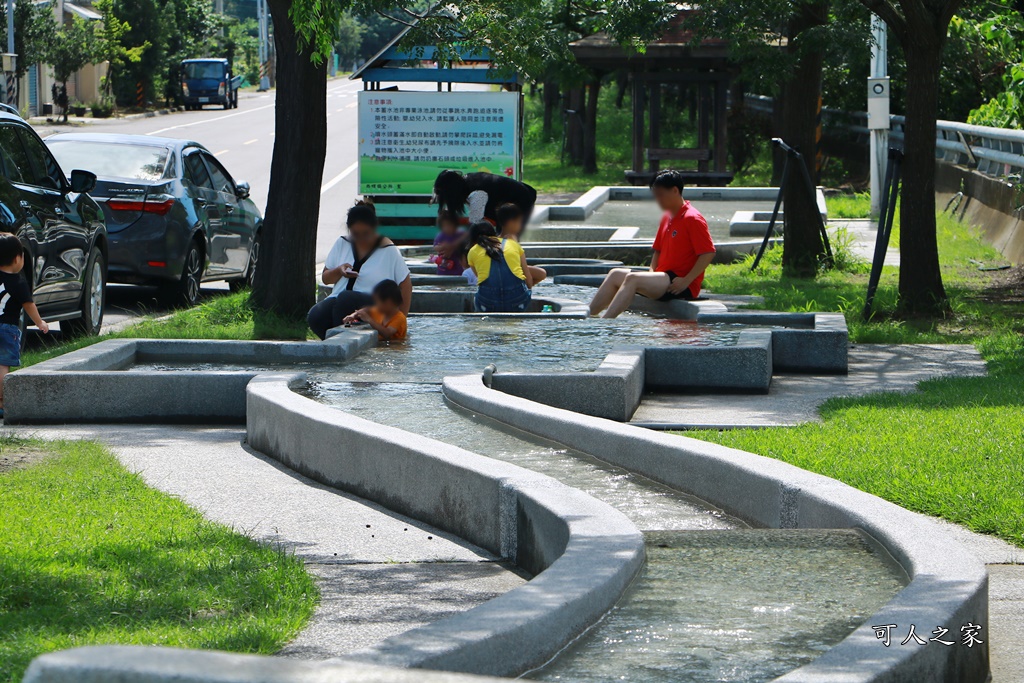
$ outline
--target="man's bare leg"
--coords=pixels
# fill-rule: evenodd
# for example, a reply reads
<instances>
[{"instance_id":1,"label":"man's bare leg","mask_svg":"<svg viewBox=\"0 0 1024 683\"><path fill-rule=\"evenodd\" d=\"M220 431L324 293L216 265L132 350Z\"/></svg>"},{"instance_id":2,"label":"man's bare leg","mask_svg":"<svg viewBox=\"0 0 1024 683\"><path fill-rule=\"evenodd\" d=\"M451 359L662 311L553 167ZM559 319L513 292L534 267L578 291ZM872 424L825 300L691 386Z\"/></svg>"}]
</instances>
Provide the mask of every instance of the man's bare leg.
<instances>
[{"instance_id":1,"label":"man's bare leg","mask_svg":"<svg viewBox=\"0 0 1024 683\"><path fill-rule=\"evenodd\" d=\"M631 272L627 269L621 268L617 268L610 271L598 289L590 305L590 312L593 317L602 312L611 302L625 279L627 274Z\"/></svg>"},{"instance_id":2,"label":"man's bare leg","mask_svg":"<svg viewBox=\"0 0 1024 683\"><path fill-rule=\"evenodd\" d=\"M651 299L658 299L666 293L671 282L669 277L666 273L654 272L631 272L626 275L622 284L615 295L603 317L608 318L615 318L630 307L636 293Z\"/></svg>"}]
</instances>

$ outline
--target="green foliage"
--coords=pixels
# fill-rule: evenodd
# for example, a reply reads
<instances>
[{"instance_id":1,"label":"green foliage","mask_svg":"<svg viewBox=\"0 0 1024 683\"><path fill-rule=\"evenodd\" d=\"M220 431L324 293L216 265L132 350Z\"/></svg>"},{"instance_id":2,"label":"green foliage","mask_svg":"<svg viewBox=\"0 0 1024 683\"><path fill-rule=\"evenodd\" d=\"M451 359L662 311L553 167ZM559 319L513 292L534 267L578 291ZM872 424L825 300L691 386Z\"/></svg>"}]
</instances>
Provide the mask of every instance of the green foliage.
<instances>
[{"instance_id":1,"label":"green foliage","mask_svg":"<svg viewBox=\"0 0 1024 683\"><path fill-rule=\"evenodd\" d=\"M259 68L258 22L254 19L245 19L230 22L227 26L228 42L232 47L234 73L242 76L250 84L259 83Z\"/></svg>"},{"instance_id":2,"label":"green foliage","mask_svg":"<svg viewBox=\"0 0 1024 683\"><path fill-rule=\"evenodd\" d=\"M1008 67L1005 79L1006 83L1006 89L987 102L971 111L968 122L972 124L1005 128L1019 129L1024 127L1024 63L1018 63Z\"/></svg>"},{"instance_id":3,"label":"green foliage","mask_svg":"<svg viewBox=\"0 0 1024 683\"><path fill-rule=\"evenodd\" d=\"M29 450L47 454L38 464L0 475L0 518L4 534L0 538L0 681L18 683L32 658L45 652L88 645L129 643L271 654L297 634L312 613L317 599L317 587L297 558L211 522L177 498L149 488L138 474L127 471L102 445L86 442L50 442L4 437L0 449L10 455Z\"/></svg>"},{"instance_id":4,"label":"green foliage","mask_svg":"<svg viewBox=\"0 0 1024 683\"><path fill-rule=\"evenodd\" d=\"M345 12L340 16L335 45L335 50L343 69L347 69L359 58L364 39L365 27L363 23L349 12Z\"/></svg>"},{"instance_id":5,"label":"green foliage","mask_svg":"<svg viewBox=\"0 0 1024 683\"><path fill-rule=\"evenodd\" d=\"M212 12L212 4L207 0L97 0L96 7L104 16L102 31L111 66L106 85L107 91L113 94L120 105L131 106L137 104L137 85L142 83L144 102L161 100L172 101L178 97L179 64L182 59L208 56L229 58L234 45L218 36L221 22Z\"/></svg>"},{"instance_id":6,"label":"green foliage","mask_svg":"<svg viewBox=\"0 0 1024 683\"><path fill-rule=\"evenodd\" d=\"M64 24L57 29L46 53L46 60L52 68L55 80L65 84L76 71L97 60L98 50L96 34L91 23L76 16L69 24Z\"/></svg>"},{"instance_id":7,"label":"green foliage","mask_svg":"<svg viewBox=\"0 0 1024 683\"><path fill-rule=\"evenodd\" d=\"M870 218L870 206L871 202L870 193L866 192L849 194L830 194L825 197L829 219Z\"/></svg>"},{"instance_id":8,"label":"green foliage","mask_svg":"<svg viewBox=\"0 0 1024 683\"><path fill-rule=\"evenodd\" d=\"M148 41L137 43L133 42L129 34L131 27L127 22L120 19L113 0L97 0L96 9L104 16L94 28L96 41L95 54L96 61L108 61L108 71L103 83L104 96L108 99L113 99L114 85L129 65L140 62L143 55L150 46ZM129 102L135 102L133 97Z\"/></svg>"}]
</instances>

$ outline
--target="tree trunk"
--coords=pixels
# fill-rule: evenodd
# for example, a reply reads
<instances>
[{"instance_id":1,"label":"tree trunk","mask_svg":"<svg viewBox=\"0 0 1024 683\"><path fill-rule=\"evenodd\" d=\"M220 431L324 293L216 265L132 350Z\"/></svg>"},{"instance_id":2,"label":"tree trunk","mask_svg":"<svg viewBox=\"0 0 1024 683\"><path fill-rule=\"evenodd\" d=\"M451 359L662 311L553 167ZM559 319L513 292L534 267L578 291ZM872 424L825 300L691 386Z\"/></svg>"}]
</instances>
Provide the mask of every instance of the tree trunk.
<instances>
[{"instance_id":1,"label":"tree trunk","mask_svg":"<svg viewBox=\"0 0 1024 683\"><path fill-rule=\"evenodd\" d=\"M585 93L583 88L575 87L569 90L568 99L567 138L567 145L570 163L575 166L583 163L583 128L585 101Z\"/></svg>"},{"instance_id":2,"label":"tree trunk","mask_svg":"<svg viewBox=\"0 0 1024 683\"><path fill-rule=\"evenodd\" d=\"M783 191L784 203L784 235L783 270L787 276L812 278L816 276L824 250L820 229L815 193L808 190L798 164L803 163L807 168L810 178L814 177L816 138L815 134L817 105L819 97L824 53L817 49L803 49L793 71L783 90L783 140L802 154L802 160L790 159L789 179Z\"/></svg>"},{"instance_id":3,"label":"tree trunk","mask_svg":"<svg viewBox=\"0 0 1024 683\"><path fill-rule=\"evenodd\" d=\"M597 163L597 137L598 103L601 86L601 79L596 79L588 84L583 135L582 165L584 174L596 174L598 170Z\"/></svg>"},{"instance_id":4,"label":"tree trunk","mask_svg":"<svg viewBox=\"0 0 1024 683\"><path fill-rule=\"evenodd\" d=\"M900 249L899 298L901 311L914 314L937 314L948 310L948 302L942 281L937 248L935 182L936 164L935 151L940 67L945 29L939 38L932 31L912 31L904 48L907 66L906 76L907 84L906 113L902 191L900 213Z\"/></svg>"},{"instance_id":5,"label":"tree trunk","mask_svg":"<svg viewBox=\"0 0 1024 683\"><path fill-rule=\"evenodd\" d=\"M629 89L630 82L628 72L623 71L618 74L616 81L617 81L616 108L621 110L624 105L624 99Z\"/></svg>"},{"instance_id":6,"label":"tree trunk","mask_svg":"<svg viewBox=\"0 0 1024 683\"><path fill-rule=\"evenodd\" d=\"M546 81L543 86L543 101L544 105L543 120L543 128L542 137L547 143L553 139L553 125L555 113L557 109L560 98L558 85L551 81Z\"/></svg>"},{"instance_id":7,"label":"tree trunk","mask_svg":"<svg viewBox=\"0 0 1024 683\"><path fill-rule=\"evenodd\" d=\"M314 64L309 49L299 51L295 28L289 15L290 0L269 0L268 5L274 22L278 80L275 116L275 136L267 208L261 235L261 252L251 299L256 310L295 320L303 319L313 302L315 249L320 203L320 193L326 149L326 63Z\"/></svg>"}]
</instances>

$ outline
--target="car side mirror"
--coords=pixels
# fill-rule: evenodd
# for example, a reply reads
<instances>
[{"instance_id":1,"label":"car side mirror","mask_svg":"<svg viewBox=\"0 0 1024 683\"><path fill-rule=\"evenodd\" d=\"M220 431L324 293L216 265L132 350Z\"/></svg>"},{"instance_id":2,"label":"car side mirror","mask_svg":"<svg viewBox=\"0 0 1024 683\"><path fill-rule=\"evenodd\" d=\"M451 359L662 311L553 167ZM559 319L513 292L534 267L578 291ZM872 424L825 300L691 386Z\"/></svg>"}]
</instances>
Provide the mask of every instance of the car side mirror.
<instances>
[{"instance_id":1,"label":"car side mirror","mask_svg":"<svg viewBox=\"0 0 1024 683\"><path fill-rule=\"evenodd\" d=\"M235 187L235 193L237 197L241 199L247 199L250 195L250 186L248 182L243 181L237 183Z\"/></svg>"},{"instance_id":2,"label":"car side mirror","mask_svg":"<svg viewBox=\"0 0 1024 683\"><path fill-rule=\"evenodd\" d=\"M85 170L76 169L71 172L70 180L71 190L76 193L85 193L89 192L95 188L97 180L97 176L93 173Z\"/></svg>"}]
</instances>

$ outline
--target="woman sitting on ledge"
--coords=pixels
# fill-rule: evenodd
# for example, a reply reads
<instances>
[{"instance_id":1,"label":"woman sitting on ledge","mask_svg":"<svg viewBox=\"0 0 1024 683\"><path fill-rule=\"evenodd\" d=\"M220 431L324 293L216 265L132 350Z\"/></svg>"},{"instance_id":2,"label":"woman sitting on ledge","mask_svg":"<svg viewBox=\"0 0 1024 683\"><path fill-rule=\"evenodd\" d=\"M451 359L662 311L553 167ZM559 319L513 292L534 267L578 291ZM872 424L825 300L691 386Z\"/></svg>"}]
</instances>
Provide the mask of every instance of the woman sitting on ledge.
<instances>
[{"instance_id":1,"label":"woman sitting on ledge","mask_svg":"<svg viewBox=\"0 0 1024 683\"><path fill-rule=\"evenodd\" d=\"M696 300L699 295L706 268L711 264L716 250L706 221L699 211L683 198L684 178L678 171L665 171L658 174L651 183L652 196L664 212L653 246L654 251L649 271L636 272L621 268L612 270L604 280L590 305L591 315L598 315L604 310L604 318L615 318L629 308L636 294L660 301L669 301L673 299Z\"/></svg>"},{"instance_id":2,"label":"woman sitting on ledge","mask_svg":"<svg viewBox=\"0 0 1024 683\"><path fill-rule=\"evenodd\" d=\"M324 285L333 285L333 291L328 297L311 308L307 317L310 328L319 338L324 339L328 329L342 325L346 317L373 304L372 293L379 283L389 279L398 283L402 296L401 313L408 314L413 293L410 272L401 253L391 240L378 234L378 220L373 204L361 201L349 210L347 217L348 236L340 237L332 248L325 262L322 278Z\"/></svg>"}]
</instances>

